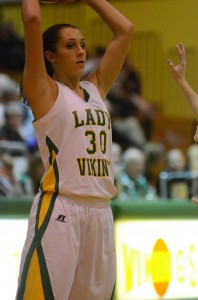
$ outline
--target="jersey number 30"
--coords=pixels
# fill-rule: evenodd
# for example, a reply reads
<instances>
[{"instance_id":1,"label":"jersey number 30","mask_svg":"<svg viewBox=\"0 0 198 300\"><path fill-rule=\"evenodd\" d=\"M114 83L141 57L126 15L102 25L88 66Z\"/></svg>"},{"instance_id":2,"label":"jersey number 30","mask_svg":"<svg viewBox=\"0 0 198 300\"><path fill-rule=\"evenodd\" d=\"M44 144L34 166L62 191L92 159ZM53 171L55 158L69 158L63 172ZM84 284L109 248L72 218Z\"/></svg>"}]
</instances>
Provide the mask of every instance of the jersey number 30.
<instances>
[{"instance_id":1,"label":"jersey number 30","mask_svg":"<svg viewBox=\"0 0 198 300\"><path fill-rule=\"evenodd\" d=\"M97 150L97 144L96 137L96 133L92 131L86 131L85 134L86 137L89 137L90 141L90 145L87 149L87 152L90 154L94 154ZM106 147L107 135L105 131L100 131L100 149L103 154L107 153L106 152Z\"/></svg>"}]
</instances>

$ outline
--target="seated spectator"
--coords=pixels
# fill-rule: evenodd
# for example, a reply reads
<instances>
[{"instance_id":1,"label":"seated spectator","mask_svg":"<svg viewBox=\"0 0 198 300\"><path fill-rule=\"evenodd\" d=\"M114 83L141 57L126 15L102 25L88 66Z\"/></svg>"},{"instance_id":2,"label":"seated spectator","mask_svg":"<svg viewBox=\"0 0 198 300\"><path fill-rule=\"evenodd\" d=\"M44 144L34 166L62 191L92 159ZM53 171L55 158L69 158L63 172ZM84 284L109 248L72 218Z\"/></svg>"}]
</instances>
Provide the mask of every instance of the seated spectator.
<instances>
[{"instance_id":1,"label":"seated spectator","mask_svg":"<svg viewBox=\"0 0 198 300\"><path fill-rule=\"evenodd\" d=\"M177 148L172 148L174 149L169 150L166 155L166 170L169 171L182 171L186 170L187 166L187 162L186 158L184 154L181 150Z\"/></svg>"},{"instance_id":2,"label":"seated spectator","mask_svg":"<svg viewBox=\"0 0 198 300\"><path fill-rule=\"evenodd\" d=\"M19 196L23 195L23 193L19 183L15 177L14 170L14 162L12 156L6 153L4 153L1 155L0 166L0 196L4 196L8 197Z\"/></svg>"},{"instance_id":3,"label":"seated spectator","mask_svg":"<svg viewBox=\"0 0 198 300\"><path fill-rule=\"evenodd\" d=\"M198 171L198 144L193 144L189 146L187 153L188 162L188 166L189 170L194 171Z\"/></svg>"},{"instance_id":4,"label":"seated spectator","mask_svg":"<svg viewBox=\"0 0 198 300\"><path fill-rule=\"evenodd\" d=\"M25 142L25 140L20 131L22 127L23 123L23 111L20 103L16 101L12 101L5 105L5 123L0 129L0 140L14 141L18 141Z\"/></svg>"},{"instance_id":5,"label":"seated spectator","mask_svg":"<svg viewBox=\"0 0 198 300\"><path fill-rule=\"evenodd\" d=\"M13 23L9 22L0 26L0 69L7 71L22 71L24 67L24 42L15 29Z\"/></svg>"},{"instance_id":6,"label":"seated spectator","mask_svg":"<svg viewBox=\"0 0 198 300\"><path fill-rule=\"evenodd\" d=\"M157 193L160 198L171 199L185 199L191 198L193 194L197 188L197 180L188 167L187 159L182 150L177 148L173 148L166 153L166 164L165 169L161 171L157 180L156 187Z\"/></svg>"},{"instance_id":7,"label":"seated spectator","mask_svg":"<svg viewBox=\"0 0 198 300\"><path fill-rule=\"evenodd\" d=\"M38 191L40 185L41 179L43 175L45 170L44 171L44 166L40 156L40 154L39 152L35 152L32 157L31 161L30 162L29 171L29 175L31 178L33 182L33 192L36 194Z\"/></svg>"},{"instance_id":8,"label":"seated spectator","mask_svg":"<svg viewBox=\"0 0 198 300\"><path fill-rule=\"evenodd\" d=\"M5 123L0 129L0 140L25 142L25 138L22 133L23 121L23 110L20 102L16 101L10 101L12 102L8 102L5 106Z\"/></svg>"},{"instance_id":9,"label":"seated spectator","mask_svg":"<svg viewBox=\"0 0 198 300\"><path fill-rule=\"evenodd\" d=\"M156 187L156 180L158 177L160 172L165 169L166 161L165 163L166 157L166 153L164 147L162 143L154 142L148 142L144 147L143 151L144 151L146 158L146 169L145 173L146 177L152 186Z\"/></svg>"},{"instance_id":10,"label":"seated spectator","mask_svg":"<svg viewBox=\"0 0 198 300\"><path fill-rule=\"evenodd\" d=\"M92 56L87 53L87 57L84 70L82 76L82 80L86 79L86 78L97 66L100 60L103 56L105 52L105 49L103 47L97 46L95 50L95 54Z\"/></svg>"},{"instance_id":11,"label":"seated spectator","mask_svg":"<svg viewBox=\"0 0 198 300\"><path fill-rule=\"evenodd\" d=\"M25 172L20 176L19 181L22 189L25 194L30 195L35 195L38 191L40 185L41 179L44 173L44 168L43 163L41 159L40 154L39 152L34 152L29 158L29 166L26 172Z\"/></svg>"},{"instance_id":12,"label":"seated spectator","mask_svg":"<svg viewBox=\"0 0 198 300\"><path fill-rule=\"evenodd\" d=\"M112 146L113 153L114 159L114 177L116 189L116 193L115 198L117 199L118 197L118 200L122 191L122 189L121 176L123 167L122 160L122 150L121 146L117 143L114 143L113 141Z\"/></svg>"},{"instance_id":13,"label":"seated spectator","mask_svg":"<svg viewBox=\"0 0 198 300\"><path fill-rule=\"evenodd\" d=\"M143 151L139 149L134 147L130 147L123 153L123 157L124 167L121 177L121 181L123 189L120 197L122 201L123 199L130 200L134 200L137 198L142 198L147 200L154 199L156 195L155 190L150 184L147 179L145 175L146 161L146 157Z\"/></svg>"},{"instance_id":14,"label":"seated spectator","mask_svg":"<svg viewBox=\"0 0 198 300\"><path fill-rule=\"evenodd\" d=\"M7 75L3 73L0 73L0 126L4 125L5 121L5 105L10 101L17 100L15 99L19 100L19 86L17 82L16 82Z\"/></svg>"},{"instance_id":15,"label":"seated spectator","mask_svg":"<svg viewBox=\"0 0 198 300\"><path fill-rule=\"evenodd\" d=\"M152 133L152 119L155 112L154 107L141 97L141 87L139 75L129 63L127 58L123 66L117 79L113 85L107 97L107 105L112 119L113 139L115 142L119 142L124 145L124 147L134 146L142 148L145 144L150 138Z\"/></svg>"},{"instance_id":16,"label":"seated spectator","mask_svg":"<svg viewBox=\"0 0 198 300\"><path fill-rule=\"evenodd\" d=\"M113 140L114 142L122 145L122 148L126 148L130 146L136 146L142 148L151 136L152 130L152 118L155 110L153 106L151 105L141 97L141 93L140 80L138 73L132 68L127 59L117 79L109 93L105 102L108 110L111 116L112 122L112 126ZM101 47L97 47L95 56L88 58L86 63L84 72L82 78L86 77L90 73L95 69L101 57L104 53L104 49Z\"/></svg>"},{"instance_id":17,"label":"seated spectator","mask_svg":"<svg viewBox=\"0 0 198 300\"><path fill-rule=\"evenodd\" d=\"M28 149L32 150L37 150L37 145L35 137L33 128L30 130L24 120L24 107L22 103L18 101L9 101L9 102L5 104L5 120L4 124L0 127L0 140L24 142L28 148ZM29 123L30 125L30 120Z\"/></svg>"}]
</instances>

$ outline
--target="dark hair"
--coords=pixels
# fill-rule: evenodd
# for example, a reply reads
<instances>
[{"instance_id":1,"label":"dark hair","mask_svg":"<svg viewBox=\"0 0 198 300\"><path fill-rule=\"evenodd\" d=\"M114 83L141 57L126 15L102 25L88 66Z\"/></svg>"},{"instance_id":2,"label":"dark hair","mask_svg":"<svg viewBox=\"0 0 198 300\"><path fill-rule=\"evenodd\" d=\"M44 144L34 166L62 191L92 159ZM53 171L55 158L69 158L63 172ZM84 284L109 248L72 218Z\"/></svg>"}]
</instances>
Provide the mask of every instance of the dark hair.
<instances>
[{"instance_id":1,"label":"dark hair","mask_svg":"<svg viewBox=\"0 0 198 300\"><path fill-rule=\"evenodd\" d=\"M64 28L68 28L79 29L79 28L73 25L65 23L59 23L61 24L56 24L50 27L44 31L43 36L43 47L44 53L48 50L55 52L56 50L56 44L60 36L60 31ZM51 64L45 57L45 54L44 57L46 69L46 70L49 76L52 77L54 72L53 68ZM22 80L21 79L20 88L20 92L21 100L26 106L30 107L29 103L27 99L24 94L22 82Z\"/></svg>"},{"instance_id":2,"label":"dark hair","mask_svg":"<svg viewBox=\"0 0 198 300\"><path fill-rule=\"evenodd\" d=\"M70 24L63 23L59 23L61 24L57 24L50 27L43 33L43 44L44 54L45 52L45 51L49 50L53 52L57 51L56 50L56 44L60 36L60 31L64 28L70 28L79 29L75 26ZM50 62L44 56L46 68L47 72L50 77L52 77L54 72L53 68Z\"/></svg>"},{"instance_id":3,"label":"dark hair","mask_svg":"<svg viewBox=\"0 0 198 300\"><path fill-rule=\"evenodd\" d=\"M26 107L28 110L30 107L30 106L29 102L24 93L23 84L23 75L22 78L20 81L20 90L19 92L20 96L20 100Z\"/></svg>"}]
</instances>

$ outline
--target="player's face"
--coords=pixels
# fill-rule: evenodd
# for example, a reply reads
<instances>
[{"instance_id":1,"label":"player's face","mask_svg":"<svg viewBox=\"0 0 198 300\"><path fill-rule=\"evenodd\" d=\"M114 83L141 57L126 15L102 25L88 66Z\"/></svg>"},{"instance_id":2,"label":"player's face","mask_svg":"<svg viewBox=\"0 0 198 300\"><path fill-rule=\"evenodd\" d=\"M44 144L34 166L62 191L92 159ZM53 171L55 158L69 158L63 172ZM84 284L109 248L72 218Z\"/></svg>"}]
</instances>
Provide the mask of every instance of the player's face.
<instances>
[{"instance_id":1,"label":"player's face","mask_svg":"<svg viewBox=\"0 0 198 300\"><path fill-rule=\"evenodd\" d=\"M54 56L54 60L53 64L54 66L55 72L60 72L67 76L75 76L79 77L82 73L84 68L86 57L86 49L85 40L81 32L77 29L72 28L68 27L70 28L64 28L60 31L59 36L59 40L57 41L56 48L56 52Z\"/></svg>"}]
</instances>

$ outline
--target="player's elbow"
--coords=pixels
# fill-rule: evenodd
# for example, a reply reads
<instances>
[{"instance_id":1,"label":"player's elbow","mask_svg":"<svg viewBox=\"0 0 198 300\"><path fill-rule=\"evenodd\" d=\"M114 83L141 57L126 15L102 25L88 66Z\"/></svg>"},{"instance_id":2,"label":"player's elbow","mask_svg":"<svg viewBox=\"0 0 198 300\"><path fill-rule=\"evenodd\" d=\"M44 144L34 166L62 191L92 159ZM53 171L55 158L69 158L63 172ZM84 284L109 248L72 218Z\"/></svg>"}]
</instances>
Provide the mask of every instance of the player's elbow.
<instances>
[{"instance_id":1,"label":"player's elbow","mask_svg":"<svg viewBox=\"0 0 198 300\"><path fill-rule=\"evenodd\" d=\"M120 37L126 40L130 40L129 41L131 40L134 29L134 27L133 23L129 22L125 25L125 28L124 28L122 33Z\"/></svg>"},{"instance_id":2,"label":"player's elbow","mask_svg":"<svg viewBox=\"0 0 198 300\"><path fill-rule=\"evenodd\" d=\"M132 34L134 30L134 25L131 21L128 26L128 30L130 34Z\"/></svg>"},{"instance_id":3,"label":"player's elbow","mask_svg":"<svg viewBox=\"0 0 198 300\"><path fill-rule=\"evenodd\" d=\"M130 38L134 30L134 24L130 22L127 22L129 23L125 26L124 33L124 34L128 35Z\"/></svg>"},{"instance_id":4,"label":"player's elbow","mask_svg":"<svg viewBox=\"0 0 198 300\"><path fill-rule=\"evenodd\" d=\"M41 26L41 19L38 15L34 14L28 14L24 16L23 15L22 19L25 26L34 26L36 25L39 26L37 25Z\"/></svg>"}]
</instances>

